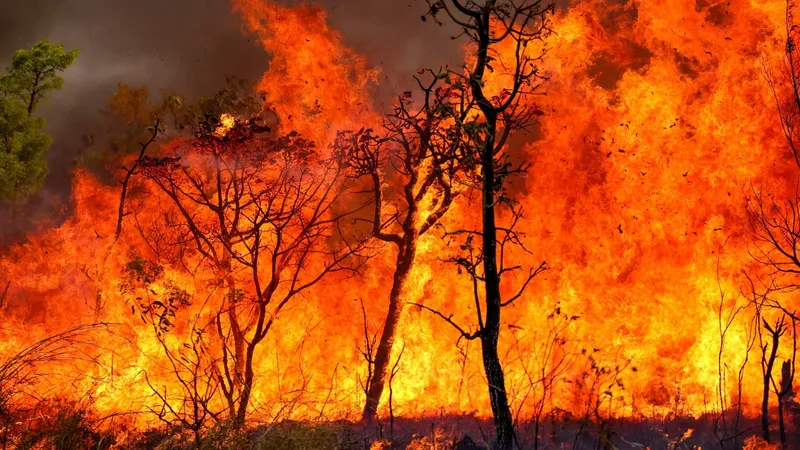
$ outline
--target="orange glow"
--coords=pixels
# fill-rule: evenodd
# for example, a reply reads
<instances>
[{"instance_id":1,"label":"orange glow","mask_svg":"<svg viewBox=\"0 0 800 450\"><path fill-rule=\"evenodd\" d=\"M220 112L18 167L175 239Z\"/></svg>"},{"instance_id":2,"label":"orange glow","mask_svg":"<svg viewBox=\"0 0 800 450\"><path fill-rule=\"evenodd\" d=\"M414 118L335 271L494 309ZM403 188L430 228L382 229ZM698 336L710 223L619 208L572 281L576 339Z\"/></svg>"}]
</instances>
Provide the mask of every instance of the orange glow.
<instances>
[{"instance_id":1,"label":"orange glow","mask_svg":"<svg viewBox=\"0 0 800 450\"><path fill-rule=\"evenodd\" d=\"M222 137L226 135L233 127L235 123L235 119L231 114L225 113L220 116L220 126L216 129L214 134L218 136L218 137Z\"/></svg>"},{"instance_id":2,"label":"orange glow","mask_svg":"<svg viewBox=\"0 0 800 450\"><path fill-rule=\"evenodd\" d=\"M552 270L534 281L523 298L504 311L501 348L512 407L529 417L539 394L528 389L529 371L536 369L556 307L572 318L555 353L574 355L575 363L565 370L544 408L582 414L593 363L620 370L622 383L608 387L615 399L603 408L616 416L696 416L718 410L720 300L726 310L747 301L739 295L746 273L756 273L749 247L744 201L753 185L777 194L792 195L798 173L780 130L774 102L762 71L780 68L784 43L784 2L776 0L735 0L718 4L685 0L620 3L592 0L579 2L556 14L544 64L546 96L532 96L543 113L536 128L508 146L507 153L535 164L529 176L511 184L524 209L525 245L534 255L516 249L508 258L526 265L546 259ZM36 340L79 323L108 322L108 332L95 332L99 363L75 363L87 375L76 381L105 412L140 410L157 403L143 377L173 393L178 389L154 333L131 309L131 299L121 288L131 257L154 255L137 228L157 226L167 213L164 196L142 182L132 195L138 223L127 220L120 240L113 242L120 188L105 186L85 169L75 171L72 199L75 214L58 228L35 233L0 259L0 292L11 281L0 315L0 360ZM364 338L360 300L364 302L371 333L385 317L396 255L387 247L357 276L331 275L282 312L258 354L251 414L267 421L281 414L293 418L357 419L363 405L364 360L358 349ZM338 130L381 126L371 95L377 73L362 56L345 46L319 6L284 7L262 0L233 0L246 30L256 33L272 59L258 86L279 118L281 132L297 131L325 153ZM394 415L491 414L478 344L461 341L448 324L418 308L408 308L397 338L404 349L392 390ZM457 323L474 324L470 281L441 260L451 253L437 232L422 236L407 299L449 313ZM743 314L732 326L720 360L727 366L727 396L735 397L735 373L745 356L747 319ZM164 279L202 299L211 297L212 272L193 277L180 267L166 267ZM479 221L478 199L461 196L442 221L448 229ZM762 385L758 364L751 361L744 380L743 407L751 417L758 413ZM166 343L179 349L192 334L188 320L201 309L199 300L178 314ZM34 388L45 391L72 381L73 369ZM234 117L225 114L216 133L223 137L234 125ZM181 139L162 145L166 155L185 144ZM800 306L795 294L787 293L783 300L790 309ZM157 425L155 417L143 415L141 421Z\"/></svg>"}]
</instances>

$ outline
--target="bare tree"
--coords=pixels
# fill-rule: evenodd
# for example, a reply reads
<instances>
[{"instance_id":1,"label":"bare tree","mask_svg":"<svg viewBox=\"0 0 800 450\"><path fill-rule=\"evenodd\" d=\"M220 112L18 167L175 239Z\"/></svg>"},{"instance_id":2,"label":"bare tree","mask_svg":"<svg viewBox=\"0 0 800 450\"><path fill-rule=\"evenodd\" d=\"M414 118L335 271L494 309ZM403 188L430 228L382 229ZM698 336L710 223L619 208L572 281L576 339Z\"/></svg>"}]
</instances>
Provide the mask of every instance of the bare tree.
<instances>
[{"instance_id":1,"label":"bare tree","mask_svg":"<svg viewBox=\"0 0 800 450\"><path fill-rule=\"evenodd\" d=\"M791 392L795 372L797 340L796 325L800 318L795 310L787 308L781 297L800 289L800 282L797 277L800 273L800 261L797 256L800 245L800 196L795 194L795 198L781 202L754 189L746 204L753 244L750 255L766 273L749 276L750 284L749 293L753 307L761 356L761 369L763 386L761 426L763 439L770 443L769 416L769 400L770 392L774 393L778 402L779 424L781 443L786 448L787 442L784 425L784 406ZM791 357L782 364L782 379L776 383L774 371L780 339L787 331L791 331L792 341Z\"/></svg>"},{"instance_id":2,"label":"bare tree","mask_svg":"<svg viewBox=\"0 0 800 450\"><path fill-rule=\"evenodd\" d=\"M459 331L459 342L462 338L469 340L480 339L485 373L487 380L497 436L494 448L511 448L514 441L513 419L505 386L505 379L497 347L499 338L500 322L500 310L512 304L522 296L529 283L537 276L548 269L546 262L541 262L538 266L530 268L523 281L516 292L505 299L499 298L495 308L487 301L488 295L481 287L487 284L485 246L476 245L476 237L483 237L484 244L487 237L478 231L461 229L453 231L445 231L444 235L449 244L457 245L460 253L446 260L458 267L459 271L468 275L471 281L476 314L476 326L462 327L452 319L452 314L448 315L419 303L411 303L438 316ZM513 219L508 228L495 228L501 234L495 243L500 255L496 272L497 277L521 269L519 265L509 265L505 256L512 246L526 250L522 242L523 234L515 229L523 217L519 208L512 208Z\"/></svg>"},{"instance_id":3,"label":"bare tree","mask_svg":"<svg viewBox=\"0 0 800 450\"><path fill-rule=\"evenodd\" d=\"M470 181L473 188L481 192L481 211L482 225L480 231L467 231L450 235L463 237L469 254L466 258L458 257L453 261L467 271L474 283L482 285L482 306L478 308L477 331L468 332L437 311L459 330L462 336L469 339L480 338L496 433L495 449L511 449L514 437L513 420L506 393L504 375L497 348L500 333L501 309L517 300L531 279L547 267L543 264L531 269L519 292L504 300L501 291L501 276L520 267L504 265L503 258L505 246L519 244L519 233L513 230L513 225L503 227L496 224L496 209L502 205L511 206L512 222L517 223L522 212L514 207L504 188L506 177L525 172L527 165L514 166L504 151L509 137L515 132L526 128L542 113L529 98L539 92L539 84L542 78L537 65L545 53L540 44L550 32L550 16L554 5L538 0L507 1L487 0L427 0L429 11L423 18L430 17L437 22L441 16L459 27L471 46L475 61L462 72L450 72L467 87L476 106L478 121L468 128L474 152L465 160L474 167ZM474 237L481 240L481 246L474 250L470 243ZM500 89L489 88L490 77L501 85ZM497 47L507 44L511 51L504 54Z\"/></svg>"},{"instance_id":4,"label":"bare tree","mask_svg":"<svg viewBox=\"0 0 800 450\"><path fill-rule=\"evenodd\" d=\"M740 448L740 425L742 417L742 397L745 372L757 335L756 328L760 325L755 317L745 321L744 325L746 350L736 372L736 391L735 404L731 404L728 392L728 373L729 367L724 358L728 335L737 318L745 314L748 307L755 302L739 302L743 289L731 300L726 298L727 294L722 285L720 274L720 258L727 241L718 247L717 258L716 277L720 298L717 310L720 343L717 358L718 370L717 399L719 407L719 415L714 418L714 430L722 449L724 450L727 444L732 441L732 448ZM754 289L747 291L753 293Z\"/></svg>"},{"instance_id":5,"label":"bare tree","mask_svg":"<svg viewBox=\"0 0 800 450\"><path fill-rule=\"evenodd\" d=\"M420 95L415 104L410 91L400 96L392 113L386 117L380 134L371 130L347 131L339 133L334 147L341 153L351 177L365 180L368 186L365 190L372 208L371 216L354 219L360 222L366 222L374 238L397 247L397 256L389 298L387 315L370 365L363 419L367 424L375 420L390 370L390 361L398 328L407 299L409 276L416 260L418 239L432 229L447 212L459 192L454 182L462 168L466 132L463 126L473 106L467 91L454 85L448 72L427 70L415 75Z\"/></svg>"},{"instance_id":6,"label":"bare tree","mask_svg":"<svg viewBox=\"0 0 800 450\"><path fill-rule=\"evenodd\" d=\"M145 210L137 220L146 240L162 252L166 261L196 276L207 277L213 301L208 302L214 331L214 370L231 421L237 426L244 425L256 376L254 366L257 351L286 305L330 274L356 270L345 262L362 248L358 242L352 246L339 232L339 220L351 211L334 211L332 207L340 191L343 169L336 161L322 161L314 150L314 145L293 132L275 137L255 118L246 121L227 116L209 116L200 124L196 136L163 158L145 158L141 170L149 183L160 195L153 197L166 204L167 211L148 222ZM152 235L164 238L163 229L170 229L169 244L153 242Z\"/></svg>"},{"instance_id":7,"label":"bare tree","mask_svg":"<svg viewBox=\"0 0 800 450\"><path fill-rule=\"evenodd\" d=\"M781 443L784 448L788 448L788 444L785 421L786 409L796 409L796 404L794 400L795 395L793 389L793 384L796 371L795 360L796 362L797 347L796 322L792 320L792 358L782 362L781 367L781 377L778 383L776 383L774 377L772 381L773 389L778 401L779 421L779 430Z\"/></svg>"},{"instance_id":8,"label":"bare tree","mask_svg":"<svg viewBox=\"0 0 800 450\"><path fill-rule=\"evenodd\" d=\"M527 427L533 427L533 450L539 449L542 422L547 404L552 401L557 382L562 379L573 366L579 354L579 341L573 337L574 324L580 316L567 314L558 303L547 316L546 326L543 330L535 329L532 335L514 336L512 345L517 355L523 376L520 381L522 385L516 398L515 424L518 428L522 418ZM534 342L532 349L527 352L522 348L522 340ZM523 409L527 407L532 411L526 419L522 417Z\"/></svg>"},{"instance_id":9,"label":"bare tree","mask_svg":"<svg viewBox=\"0 0 800 450\"><path fill-rule=\"evenodd\" d=\"M784 424L784 406L790 394L796 368L796 325L800 317L783 303L781 296L800 290L800 259L797 254L800 243L800 190L798 189L785 200L775 193L766 193L754 187L747 200L746 208L753 244L750 253L761 270L750 277L750 288L761 353L761 368L763 385L762 408L762 438L770 443L769 416L769 398L771 390L777 397L781 445L786 449L788 444ZM800 52L797 47L798 28L794 19L794 2L787 0L785 4L785 43L782 65L775 72L762 60L762 72L773 95L781 130L798 168L800 168L800 148L798 144L800 119ZM791 331L793 347L791 351L791 358L781 364L781 381L775 382L774 371L780 339L787 331Z\"/></svg>"},{"instance_id":10,"label":"bare tree","mask_svg":"<svg viewBox=\"0 0 800 450\"><path fill-rule=\"evenodd\" d=\"M781 365L780 378L777 382L774 375L770 375L770 384L777 401L778 407L778 413L779 435L781 444L783 448L788 448L785 421L785 408L789 396L792 392L793 383L795 372L795 365L797 350L796 321L791 321L792 329L792 351L791 358L783 361ZM770 332L773 339L773 345L777 348L779 339L787 330L788 324L785 323L786 315L784 315L775 327L768 327L765 321L765 328Z\"/></svg>"},{"instance_id":11,"label":"bare tree","mask_svg":"<svg viewBox=\"0 0 800 450\"><path fill-rule=\"evenodd\" d=\"M773 378L773 368L776 357L780 339L785 332L785 316L781 316L772 327L766 320L762 318L763 324L763 329L759 327L759 347L762 353L761 364L761 369L763 380L762 412L761 416L762 432L763 439L769 444L770 440L769 411L770 384ZM765 339L763 330L768 331L768 339Z\"/></svg>"},{"instance_id":12,"label":"bare tree","mask_svg":"<svg viewBox=\"0 0 800 450\"><path fill-rule=\"evenodd\" d=\"M140 150L137 157L132 163L130 168L123 166L122 170L126 173L120 182L121 186L120 199L119 203L117 223L114 236L114 241L118 240L122 231L123 224L125 216L129 214L125 209L125 204L130 184L133 176L137 174L137 171L147 155L147 150L155 141L160 131L162 131L162 124L160 119L156 119L150 130L152 135L145 141L140 143Z\"/></svg>"},{"instance_id":13,"label":"bare tree","mask_svg":"<svg viewBox=\"0 0 800 450\"><path fill-rule=\"evenodd\" d=\"M166 365L163 373L159 373L159 380L169 379L177 389L170 391L167 386L152 382L150 373L143 371L144 378L157 401L157 405L145 405L146 409L165 424L186 429L193 434L195 448L200 449L202 442L202 432L209 421L218 422L223 412L214 407L213 403L219 390L219 381L213 370L217 362L213 359L204 338L207 326L200 322L202 318L196 313L193 318L188 335L184 338L171 333L178 314L192 303L190 293L164 277L164 267L136 256L126 266L125 275L120 284L120 292L131 296L128 300L134 312L138 311L143 321L151 327L161 350L158 360Z\"/></svg>"}]
</instances>

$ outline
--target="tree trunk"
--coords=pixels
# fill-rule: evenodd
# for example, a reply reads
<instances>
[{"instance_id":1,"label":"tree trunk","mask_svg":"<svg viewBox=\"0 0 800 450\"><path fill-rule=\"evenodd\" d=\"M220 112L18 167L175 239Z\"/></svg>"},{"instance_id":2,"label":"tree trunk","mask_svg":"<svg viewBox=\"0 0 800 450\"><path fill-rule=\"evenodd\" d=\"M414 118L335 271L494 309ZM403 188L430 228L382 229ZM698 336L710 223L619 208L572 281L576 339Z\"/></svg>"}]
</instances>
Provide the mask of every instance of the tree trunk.
<instances>
[{"instance_id":1,"label":"tree trunk","mask_svg":"<svg viewBox=\"0 0 800 450\"><path fill-rule=\"evenodd\" d=\"M223 373L229 371L230 395L227 399L229 407L229 417L234 426L243 426L244 422L249 395L244 395L244 386L247 355L245 337L238 320L238 309L236 303L236 282L232 275L231 255L225 250L219 267L224 284L224 291L227 298L223 298L222 309L218 314L217 320L220 325L220 334L221 344L224 348L228 345L224 337L223 316L227 319L233 341L232 361L221 363L229 366L223 368ZM223 348L223 352L230 350Z\"/></svg>"},{"instance_id":2,"label":"tree trunk","mask_svg":"<svg viewBox=\"0 0 800 450\"><path fill-rule=\"evenodd\" d=\"M494 446L495 450L512 450L514 432L513 427L513 420L506 394L504 376L497 349L497 335L495 332L495 338L481 338L483 357L483 362L489 388L490 399L494 420L496 435L496 440Z\"/></svg>"},{"instance_id":3,"label":"tree trunk","mask_svg":"<svg viewBox=\"0 0 800 450\"><path fill-rule=\"evenodd\" d=\"M234 426L238 428L243 427L245 424L247 410L252 392L255 376L253 365L255 347L258 342L254 341L251 344L247 346L245 358L245 369L242 382L239 403L234 422Z\"/></svg>"},{"instance_id":4,"label":"tree trunk","mask_svg":"<svg viewBox=\"0 0 800 450\"><path fill-rule=\"evenodd\" d=\"M779 427L779 431L781 446L782 450L787 448L786 443L786 437L784 421L783 403L783 399L781 395L778 395L778 409Z\"/></svg>"},{"instance_id":5,"label":"tree trunk","mask_svg":"<svg viewBox=\"0 0 800 450\"><path fill-rule=\"evenodd\" d=\"M762 438L768 443L770 443L769 416L769 412L768 407L770 391L770 383L772 371L777 352L779 337L777 333L773 333L772 346L770 355L763 373L763 384L762 413Z\"/></svg>"},{"instance_id":6,"label":"tree trunk","mask_svg":"<svg viewBox=\"0 0 800 450\"><path fill-rule=\"evenodd\" d=\"M416 237L412 236L403 243L398 253L397 262L390 293L389 308L374 359L374 371L373 376L368 385L366 401L361 420L365 423L373 423L377 417L377 411L387 380L395 337L405 304L403 297L409 274L412 268L416 253Z\"/></svg>"},{"instance_id":7,"label":"tree trunk","mask_svg":"<svg viewBox=\"0 0 800 450\"><path fill-rule=\"evenodd\" d=\"M496 435L495 450L512 450L514 432L512 415L508 402L505 386L504 375L497 350L501 320L501 310L500 277L498 272L496 240L495 205L494 136L496 128L496 116L486 113L488 131L481 154L482 176L482 248L484 264L486 314L484 328L480 336L484 368L489 388L490 399L494 420Z\"/></svg>"},{"instance_id":8,"label":"tree trunk","mask_svg":"<svg viewBox=\"0 0 800 450\"><path fill-rule=\"evenodd\" d=\"M782 448L787 449L787 440L785 427L784 408L785 400L793 397L792 392L792 360L786 360L782 363L781 370L781 374L780 391L778 395L779 417L779 429Z\"/></svg>"}]
</instances>

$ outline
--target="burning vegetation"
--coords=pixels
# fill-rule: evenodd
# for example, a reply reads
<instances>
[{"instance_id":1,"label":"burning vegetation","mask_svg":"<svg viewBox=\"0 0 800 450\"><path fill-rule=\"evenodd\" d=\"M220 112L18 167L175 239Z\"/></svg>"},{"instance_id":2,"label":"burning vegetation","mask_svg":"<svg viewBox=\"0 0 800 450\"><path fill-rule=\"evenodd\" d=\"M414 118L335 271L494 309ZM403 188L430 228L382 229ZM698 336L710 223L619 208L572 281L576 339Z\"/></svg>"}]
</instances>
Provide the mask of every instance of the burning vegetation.
<instances>
[{"instance_id":1,"label":"burning vegetation","mask_svg":"<svg viewBox=\"0 0 800 450\"><path fill-rule=\"evenodd\" d=\"M796 370L800 269L800 69L795 4L790 1L577 1L562 9L541 1L427 0L416 5L426 26L446 26L463 44L464 62L419 70L384 111L372 99L379 71L343 42L318 5L283 6L266 0L232 0L232 10L269 53L270 69L255 83L233 77L216 95L195 102L122 84L105 106L101 137L91 137L74 174L71 215L57 227L44 227L7 246L0 257L0 447L27 449L240 449L516 448L787 449L800 447L800 408ZM0 189L9 215L43 181L48 138L34 112L78 54L44 42L18 54L7 74L0 75Z\"/></svg>"}]
</instances>

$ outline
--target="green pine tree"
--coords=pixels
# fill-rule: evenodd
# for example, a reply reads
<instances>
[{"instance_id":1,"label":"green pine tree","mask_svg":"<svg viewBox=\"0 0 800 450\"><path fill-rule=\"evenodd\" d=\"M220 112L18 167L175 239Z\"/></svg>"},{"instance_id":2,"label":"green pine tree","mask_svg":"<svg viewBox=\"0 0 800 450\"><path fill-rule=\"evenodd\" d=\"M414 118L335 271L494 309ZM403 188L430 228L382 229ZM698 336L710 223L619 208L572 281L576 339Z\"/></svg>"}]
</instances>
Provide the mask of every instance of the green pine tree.
<instances>
[{"instance_id":1,"label":"green pine tree","mask_svg":"<svg viewBox=\"0 0 800 450\"><path fill-rule=\"evenodd\" d=\"M43 119L34 115L38 106L51 92L62 88L64 81L60 74L74 62L78 54L77 50L67 51L62 45L53 45L46 41L41 41L29 50L23 49L16 52L6 73L0 73L0 200L15 199L26 196L42 186L48 170L45 154L52 142L51 136L44 132L45 123Z\"/></svg>"}]
</instances>

